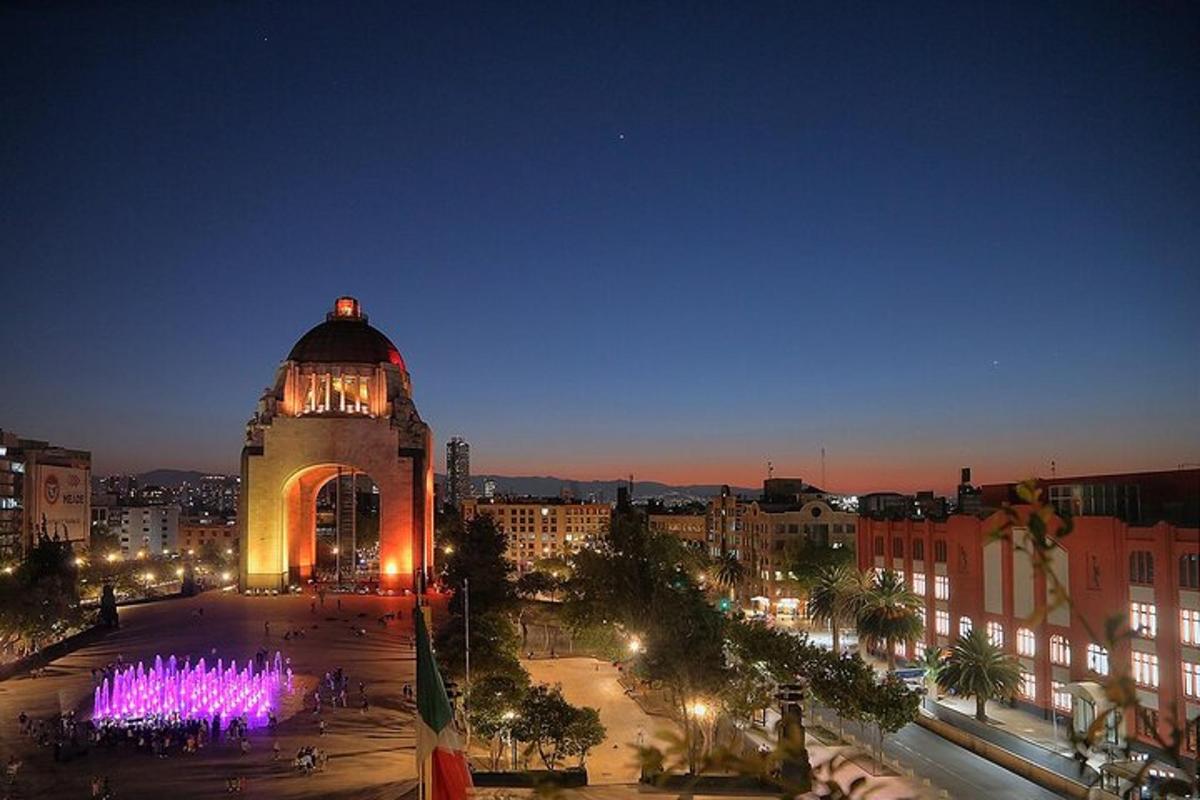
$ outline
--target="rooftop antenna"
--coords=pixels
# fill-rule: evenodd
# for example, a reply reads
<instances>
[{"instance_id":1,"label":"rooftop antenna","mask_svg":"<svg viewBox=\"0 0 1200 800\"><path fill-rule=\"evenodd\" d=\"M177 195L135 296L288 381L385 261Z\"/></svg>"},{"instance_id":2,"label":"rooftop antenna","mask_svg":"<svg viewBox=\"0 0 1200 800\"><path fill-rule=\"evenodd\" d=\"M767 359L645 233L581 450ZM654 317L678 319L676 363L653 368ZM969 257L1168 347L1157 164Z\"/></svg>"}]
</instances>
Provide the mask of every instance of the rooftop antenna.
<instances>
[{"instance_id":1,"label":"rooftop antenna","mask_svg":"<svg viewBox=\"0 0 1200 800\"><path fill-rule=\"evenodd\" d=\"M820 457L821 487L822 491L828 491L828 487L826 483L826 469L825 460L826 452L824 447L822 446L820 450Z\"/></svg>"},{"instance_id":2,"label":"rooftop antenna","mask_svg":"<svg viewBox=\"0 0 1200 800\"><path fill-rule=\"evenodd\" d=\"M768 479L773 478L773 465L772 461L768 460L767 465Z\"/></svg>"},{"instance_id":3,"label":"rooftop antenna","mask_svg":"<svg viewBox=\"0 0 1200 800\"><path fill-rule=\"evenodd\" d=\"M1052 479L1056 477L1056 463L1053 458L1050 463L1051 477Z\"/></svg>"}]
</instances>

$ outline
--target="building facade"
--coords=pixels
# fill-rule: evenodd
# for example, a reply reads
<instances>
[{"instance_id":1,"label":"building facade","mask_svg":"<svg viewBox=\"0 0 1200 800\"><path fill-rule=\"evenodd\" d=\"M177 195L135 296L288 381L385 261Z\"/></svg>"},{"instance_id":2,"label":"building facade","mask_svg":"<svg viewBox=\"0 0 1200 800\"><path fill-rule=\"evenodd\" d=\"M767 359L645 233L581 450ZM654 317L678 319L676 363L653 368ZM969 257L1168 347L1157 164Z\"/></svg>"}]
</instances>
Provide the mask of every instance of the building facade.
<instances>
[{"instance_id":1,"label":"building facade","mask_svg":"<svg viewBox=\"0 0 1200 800\"><path fill-rule=\"evenodd\" d=\"M11 432L0 430L0 561L22 559L38 536L69 542L75 550L85 550L89 547L91 524L91 456L89 452L58 447L44 441L22 438Z\"/></svg>"},{"instance_id":2,"label":"building facade","mask_svg":"<svg viewBox=\"0 0 1200 800\"><path fill-rule=\"evenodd\" d=\"M462 437L454 437L446 444L446 492L445 501L450 505L456 508L460 506L462 502L472 496L470 480L470 450L469 445Z\"/></svg>"},{"instance_id":3,"label":"building facade","mask_svg":"<svg viewBox=\"0 0 1200 800\"><path fill-rule=\"evenodd\" d=\"M368 474L380 491L378 581L389 588L421 586L433 568L433 481L431 432L413 405L410 376L398 350L385 335L370 326L356 299L341 296L324 322L308 331L292 349L248 424L243 451L239 503L241 589L278 590L313 577L316 565L316 496L326 483L347 472Z\"/></svg>"},{"instance_id":4,"label":"building facade","mask_svg":"<svg viewBox=\"0 0 1200 800\"><path fill-rule=\"evenodd\" d=\"M673 536L689 546L702 552L707 552L708 546L708 515L703 513L649 513L647 516L649 529L662 534Z\"/></svg>"},{"instance_id":5,"label":"building facade","mask_svg":"<svg viewBox=\"0 0 1200 800\"><path fill-rule=\"evenodd\" d=\"M746 592L754 610L786 619L803 616L805 595L799 588L791 571L793 557L802 541L817 547L852 548L856 545L858 514L837 510L823 499L811 499L802 503L771 503L763 501L750 501L741 517L742 545L738 552L739 558L746 568Z\"/></svg>"},{"instance_id":6,"label":"building facade","mask_svg":"<svg viewBox=\"0 0 1200 800\"><path fill-rule=\"evenodd\" d=\"M479 515L490 516L499 530L505 534L508 544L506 557L515 563L520 572L531 570L537 560L552 558L565 558L606 535L610 527L612 507L603 503L567 502L557 499L515 498L497 498L490 501L471 498L462 503L463 520L469 521Z\"/></svg>"},{"instance_id":7,"label":"building facade","mask_svg":"<svg viewBox=\"0 0 1200 800\"><path fill-rule=\"evenodd\" d=\"M217 514L189 514L180 517L178 528L178 543L179 551L189 555L200 554L203 548L211 545L227 555L235 554L239 547L238 531L236 518Z\"/></svg>"},{"instance_id":8,"label":"building facade","mask_svg":"<svg viewBox=\"0 0 1200 800\"><path fill-rule=\"evenodd\" d=\"M1075 611L1050 602L1049 579L1020 548L1028 529L1018 524L1010 538L996 540L991 535L1005 519L999 512L986 517L954 515L945 520L860 520L858 550L861 568L894 569L925 602L926 633L923 641L898 649L900 656L917 659L928 646L949 647L956 637L974 628L982 628L991 640L1018 659L1022 673L1020 702L1048 716L1052 708L1082 732L1109 707L1098 679L1111 674L1130 674L1142 703L1150 712L1148 719L1109 717L1114 723L1106 733L1106 744L1115 749L1127 740L1144 750L1154 748L1154 730L1165 735L1172 724L1188 721L1185 755L1195 760L1200 727L1200 527L1176 525L1164 520L1150 522L1143 508L1135 525L1111 515L1079 514L1051 562L1050 571L1069 592ZM1111 652L1092 632L1104 630L1105 620L1114 616L1127 620L1130 636L1120 637ZM1191 470L1191 486L1200 487L1200 471ZM1176 500L1187 506L1187 491ZM1017 507L1024 520L1029 512Z\"/></svg>"},{"instance_id":9,"label":"building facade","mask_svg":"<svg viewBox=\"0 0 1200 800\"><path fill-rule=\"evenodd\" d=\"M176 554L180 551L179 541L180 507L175 505L142 505L110 508L108 513L110 525L114 519L118 521L116 528L121 554L127 557L137 557L143 555L159 556Z\"/></svg>"}]
</instances>

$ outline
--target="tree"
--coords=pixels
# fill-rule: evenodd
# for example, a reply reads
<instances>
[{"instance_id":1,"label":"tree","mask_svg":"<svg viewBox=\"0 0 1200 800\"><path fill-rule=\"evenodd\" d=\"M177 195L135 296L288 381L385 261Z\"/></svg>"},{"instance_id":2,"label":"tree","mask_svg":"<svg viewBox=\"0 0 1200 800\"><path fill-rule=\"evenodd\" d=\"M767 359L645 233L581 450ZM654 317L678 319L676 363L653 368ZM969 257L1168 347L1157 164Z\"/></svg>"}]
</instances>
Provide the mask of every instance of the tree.
<instances>
[{"instance_id":1,"label":"tree","mask_svg":"<svg viewBox=\"0 0 1200 800\"><path fill-rule=\"evenodd\" d=\"M1020 671L1018 662L991 643L981 629L975 629L959 638L952 648L937 678L938 685L959 695L976 699L976 720L986 721L986 701L1004 699L1012 696L1020 684Z\"/></svg>"},{"instance_id":2,"label":"tree","mask_svg":"<svg viewBox=\"0 0 1200 800\"><path fill-rule=\"evenodd\" d=\"M853 547L836 547L811 541L806 536L789 543L786 553L790 567L789 571L802 588L809 589L817 582L823 572L841 567L852 568L855 559Z\"/></svg>"},{"instance_id":3,"label":"tree","mask_svg":"<svg viewBox=\"0 0 1200 800\"><path fill-rule=\"evenodd\" d=\"M944 651L938 647L928 647L918 663L925 670L925 679L926 695L933 701L932 696L936 689L938 677L945 666Z\"/></svg>"},{"instance_id":4,"label":"tree","mask_svg":"<svg viewBox=\"0 0 1200 800\"><path fill-rule=\"evenodd\" d=\"M471 617L470 635L472 679L477 680L490 675L502 675L518 680L526 674L519 662L518 636L515 627L509 618L502 613L486 611L476 612L473 601ZM465 629L462 616L454 615L435 633L436 654L444 676L457 679L465 677L466 644Z\"/></svg>"},{"instance_id":5,"label":"tree","mask_svg":"<svg viewBox=\"0 0 1200 800\"><path fill-rule=\"evenodd\" d=\"M444 581L455 592L450 601L450 611L455 614L462 614L464 605L463 583L468 580L473 617L477 609L491 611L510 610L515 604L514 586L510 578L513 566L506 558L507 540L489 515L480 515L460 530L451 526L448 530L446 543L453 549L444 566Z\"/></svg>"},{"instance_id":6,"label":"tree","mask_svg":"<svg viewBox=\"0 0 1200 800\"><path fill-rule=\"evenodd\" d=\"M559 582L548 573L537 571L530 571L520 576L516 583L516 591L519 596L529 599L533 599L540 595L551 594L557 590Z\"/></svg>"},{"instance_id":7,"label":"tree","mask_svg":"<svg viewBox=\"0 0 1200 800\"><path fill-rule=\"evenodd\" d=\"M717 585L731 592L744 580L746 574L745 565L732 553L725 553L719 557L713 569L714 580Z\"/></svg>"},{"instance_id":8,"label":"tree","mask_svg":"<svg viewBox=\"0 0 1200 800\"><path fill-rule=\"evenodd\" d=\"M922 600L906 587L902 579L894 571L886 570L876 575L867 591L863 594L858 613L857 624L859 636L869 648L886 647L886 658L889 671L895 670L895 644L902 642L906 643L916 640L923 635L924 627L918 612L923 606Z\"/></svg>"},{"instance_id":9,"label":"tree","mask_svg":"<svg viewBox=\"0 0 1200 800\"><path fill-rule=\"evenodd\" d=\"M809 616L816 622L830 626L832 650L835 654L841 654L840 630L843 625L855 620L865 594L861 574L845 564L821 568L810 588L807 605Z\"/></svg>"},{"instance_id":10,"label":"tree","mask_svg":"<svg viewBox=\"0 0 1200 800\"><path fill-rule=\"evenodd\" d=\"M563 755L568 756L576 756L578 760L578 767L585 768L586 759L591 750L603 743L606 735L606 728L601 722L598 710L590 707L575 708L575 715L568 725L563 744Z\"/></svg>"},{"instance_id":11,"label":"tree","mask_svg":"<svg viewBox=\"0 0 1200 800\"><path fill-rule=\"evenodd\" d=\"M520 712L513 729L516 737L536 750L546 768L553 771L561 757L566 754L566 743L570 726L578 711L566 701L559 686L538 685L531 688L525 695Z\"/></svg>"},{"instance_id":12,"label":"tree","mask_svg":"<svg viewBox=\"0 0 1200 800\"><path fill-rule=\"evenodd\" d=\"M898 677L890 671L883 679L874 685L862 704L861 711L862 717L876 726L878 734L878 759L882 761L884 736L897 731L916 717L920 701L920 693L910 688Z\"/></svg>"},{"instance_id":13,"label":"tree","mask_svg":"<svg viewBox=\"0 0 1200 800\"><path fill-rule=\"evenodd\" d=\"M473 683L469 690L468 698L469 718L472 732L489 740L490 746L491 769L498 770L503 754L503 735L513 729L528 688L528 675L490 674Z\"/></svg>"},{"instance_id":14,"label":"tree","mask_svg":"<svg viewBox=\"0 0 1200 800\"><path fill-rule=\"evenodd\" d=\"M862 720L864 710L869 704L876 685L876 677L872 668L857 654L838 655L822 652L822 656L809 673L812 692L815 697L834 711L839 718L839 735L844 720Z\"/></svg>"}]
</instances>

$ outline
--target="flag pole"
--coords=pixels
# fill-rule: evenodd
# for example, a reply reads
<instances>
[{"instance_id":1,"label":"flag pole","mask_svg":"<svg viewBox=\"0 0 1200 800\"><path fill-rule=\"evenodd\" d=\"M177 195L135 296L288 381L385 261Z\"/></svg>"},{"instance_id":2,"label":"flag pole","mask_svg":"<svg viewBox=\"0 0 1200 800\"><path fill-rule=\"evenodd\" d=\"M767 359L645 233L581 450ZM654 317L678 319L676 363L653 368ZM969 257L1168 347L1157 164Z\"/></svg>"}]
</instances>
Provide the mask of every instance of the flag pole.
<instances>
[{"instance_id":1,"label":"flag pole","mask_svg":"<svg viewBox=\"0 0 1200 800\"><path fill-rule=\"evenodd\" d=\"M465 664L465 671L463 701L463 720L466 736L466 745L469 750L471 738L471 728L469 720L469 699L471 683L470 660L470 612L469 589L469 579L464 577L463 581L464 603Z\"/></svg>"}]
</instances>

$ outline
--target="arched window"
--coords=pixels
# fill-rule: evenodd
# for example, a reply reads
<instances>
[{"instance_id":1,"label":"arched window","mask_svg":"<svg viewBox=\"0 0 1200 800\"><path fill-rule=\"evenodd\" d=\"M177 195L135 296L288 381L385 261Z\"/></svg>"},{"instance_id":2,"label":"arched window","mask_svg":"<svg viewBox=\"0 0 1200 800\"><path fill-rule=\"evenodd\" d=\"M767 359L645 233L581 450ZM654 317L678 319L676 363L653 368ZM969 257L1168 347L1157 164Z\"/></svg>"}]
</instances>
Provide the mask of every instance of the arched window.
<instances>
[{"instance_id":1,"label":"arched window","mask_svg":"<svg viewBox=\"0 0 1200 800\"><path fill-rule=\"evenodd\" d=\"M1138 550L1130 553L1129 560L1129 579L1132 584L1152 585L1154 581L1154 564L1153 555L1150 551Z\"/></svg>"},{"instance_id":2,"label":"arched window","mask_svg":"<svg viewBox=\"0 0 1200 800\"><path fill-rule=\"evenodd\" d=\"M1050 641L1050 657L1051 663L1061 666L1070 666L1071 657L1069 640L1063 635L1056 634L1051 636Z\"/></svg>"},{"instance_id":3,"label":"arched window","mask_svg":"<svg viewBox=\"0 0 1200 800\"><path fill-rule=\"evenodd\" d=\"M1200 554L1193 553L1181 556L1179 562L1179 579L1180 587L1186 589L1200 589Z\"/></svg>"},{"instance_id":4,"label":"arched window","mask_svg":"<svg viewBox=\"0 0 1200 800\"><path fill-rule=\"evenodd\" d=\"M1033 657L1036 653L1036 637L1032 630L1025 628L1019 628L1017 632L1017 651L1019 655Z\"/></svg>"},{"instance_id":5,"label":"arched window","mask_svg":"<svg viewBox=\"0 0 1200 800\"><path fill-rule=\"evenodd\" d=\"M967 616L961 616L959 622L959 636L966 636L971 633L973 626L971 618Z\"/></svg>"}]
</instances>

